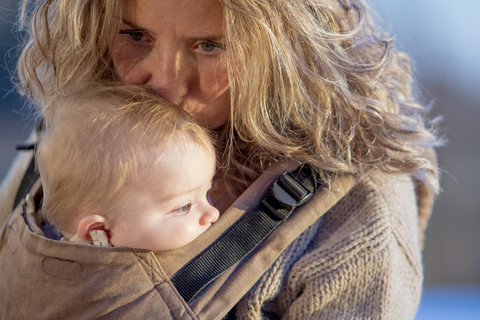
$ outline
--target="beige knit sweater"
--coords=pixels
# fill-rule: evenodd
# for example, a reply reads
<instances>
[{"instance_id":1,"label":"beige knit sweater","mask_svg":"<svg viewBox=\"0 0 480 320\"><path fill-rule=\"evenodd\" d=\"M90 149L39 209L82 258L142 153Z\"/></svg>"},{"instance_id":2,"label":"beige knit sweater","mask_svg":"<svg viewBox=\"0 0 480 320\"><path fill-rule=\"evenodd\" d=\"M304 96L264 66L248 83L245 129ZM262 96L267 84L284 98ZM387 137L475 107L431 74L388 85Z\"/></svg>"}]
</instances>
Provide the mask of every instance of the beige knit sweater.
<instances>
[{"instance_id":1,"label":"beige knit sweater","mask_svg":"<svg viewBox=\"0 0 480 320\"><path fill-rule=\"evenodd\" d=\"M289 247L269 270L240 302L237 306L236 314L238 319L261 319L265 318L284 319L413 319L420 299L422 282L422 270L418 220L415 189L411 179L405 175L397 176L386 175L379 173L371 173L362 181L315 225L308 230Z\"/></svg>"}]
</instances>

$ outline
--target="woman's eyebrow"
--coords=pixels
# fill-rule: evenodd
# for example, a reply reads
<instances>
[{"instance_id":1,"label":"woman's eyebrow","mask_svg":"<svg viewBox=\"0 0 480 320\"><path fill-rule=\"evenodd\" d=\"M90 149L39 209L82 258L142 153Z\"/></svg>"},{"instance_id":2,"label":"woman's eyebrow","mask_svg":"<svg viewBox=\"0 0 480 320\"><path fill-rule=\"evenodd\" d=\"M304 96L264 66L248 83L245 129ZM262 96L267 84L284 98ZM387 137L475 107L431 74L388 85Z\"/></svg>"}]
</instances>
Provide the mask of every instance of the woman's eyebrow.
<instances>
[{"instance_id":1,"label":"woman's eyebrow","mask_svg":"<svg viewBox=\"0 0 480 320\"><path fill-rule=\"evenodd\" d=\"M187 38L189 39L196 42L199 41L204 41L217 43L223 46L224 37L220 36L206 36L204 37L191 37Z\"/></svg>"},{"instance_id":2,"label":"woman's eyebrow","mask_svg":"<svg viewBox=\"0 0 480 320\"><path fill-rule=\"evenodd\" d=\"M148 32L149 30L145 28L141 27L137 25L136 24L124 19L122 19L122 23L127 25L133 29L139 31L146 31Z\"/></svg>"},{"instance_id":3,"label":"woman's eyebrow","mask_svg":"<svg viewBox=\"0 0 480 320\"><path fill-rule=\"evenodd\" d=\"M201 41L199 40L212 41L219 41L223 40L225 36L224 33L214 33L216 34L211 34L207 36L194 36L190 37L191 39ZM143 31L151 33L151 31L150 30L140 26L123 18L122 19L122 23L129 26L130 27L134 30L137 31Z\"/></svg>"}]
</instances>

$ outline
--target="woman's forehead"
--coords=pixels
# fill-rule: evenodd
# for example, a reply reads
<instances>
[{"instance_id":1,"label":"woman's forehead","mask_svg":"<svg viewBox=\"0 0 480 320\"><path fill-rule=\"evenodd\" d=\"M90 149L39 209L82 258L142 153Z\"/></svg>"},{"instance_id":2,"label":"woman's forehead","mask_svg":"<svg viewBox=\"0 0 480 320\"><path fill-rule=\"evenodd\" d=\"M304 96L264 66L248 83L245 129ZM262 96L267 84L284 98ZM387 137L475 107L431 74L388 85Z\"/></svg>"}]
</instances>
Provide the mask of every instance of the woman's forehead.
<instances>
[{"instance_id":1,"label":"woman's forehead","mask_svg":"<svg viewBox=\"0 0 480 320\"><path fill-rule=\"evenodd\" d=\"M123 3L122 18L123 22L131 24L135 27L148 29L153 32L171 32L171 27L177 32L187 29L192 33L198 32L201 35L206 32L213 33L220 33L223 29L223 8L218 0L128 0Z\"/></svg>"}]
</instances>

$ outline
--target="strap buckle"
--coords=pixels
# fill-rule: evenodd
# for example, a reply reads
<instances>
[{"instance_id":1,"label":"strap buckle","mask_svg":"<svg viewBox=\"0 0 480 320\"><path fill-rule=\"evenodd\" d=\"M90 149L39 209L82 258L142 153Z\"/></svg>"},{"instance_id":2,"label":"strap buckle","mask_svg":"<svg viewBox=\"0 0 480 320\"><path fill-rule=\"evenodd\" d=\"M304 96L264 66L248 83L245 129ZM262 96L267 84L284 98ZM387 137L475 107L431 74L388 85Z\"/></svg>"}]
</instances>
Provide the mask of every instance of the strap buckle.
<instances>
[{"instance_id":1,"label":"strap buckle","mask_svg":"<svg viewBox=\"0 0 480 320\"><path fill-rule=\"evenodd\" d=\"M275 181L268 194L262 201L263 204L273 216L281 220L285 220L292 213L294 209L308 201L313 194L313 191L306 187L295 175L290 172L285 172Z\"/></svg>"}]
</instances>

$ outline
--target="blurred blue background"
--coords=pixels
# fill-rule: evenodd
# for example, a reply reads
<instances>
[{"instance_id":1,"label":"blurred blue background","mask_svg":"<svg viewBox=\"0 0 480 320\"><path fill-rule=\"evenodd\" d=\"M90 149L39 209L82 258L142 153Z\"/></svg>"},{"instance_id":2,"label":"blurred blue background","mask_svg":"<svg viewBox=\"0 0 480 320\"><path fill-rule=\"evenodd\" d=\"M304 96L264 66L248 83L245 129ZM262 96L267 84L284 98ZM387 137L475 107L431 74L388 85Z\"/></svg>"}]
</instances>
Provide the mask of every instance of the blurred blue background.
<instances>
[{"instance_id":1,"label":"blurred blue background","mask_svg":"<svg viewBox=\"0 0 480 320\"><path fill-rule=\"evenodd\" d=\"M443 115L444 119L443 126L449 142L446 147L439 149L439 163L442 170L442 181L443 191L437 200L427 233L424 255L425 275L425 289L417 319L480 319L480 168L480 73L480 20L478 15L480 11L480 1L474 0L375 0L374 5L395 36L399 47L410 54L413 59L415 71L426 99L434 101L435 105L432 115Z\"/></svg>"},{"instance_id":2,"label":"blurred blue background","mask_svg":"<svg viewBox=\"0 0 480 320\"><path fill-rule=\"evenodd\" d=\"M433 215L428 228L424 254L425 274L425 288L417 319L480 319L480 191L480 128L479 124L480 114L480 0L373 0L372 5L376 9L389 30L395 34L397 46L411 55L415 72L426 101L433 101L435 105L431 116L441 115L445 118L442 126L449 141L447 146L439 150L439 163L442 170L442 181L443 191L436 203ZM15 154L15 146L29 135L32 125L27 111L22 109L22 102L12 88L9 73L14 67L17 51L15 47L18 42L11 29L16 17L17 0L2 0L0 4L0 178L5 175Z\"/></svg>"}]
</instances>

